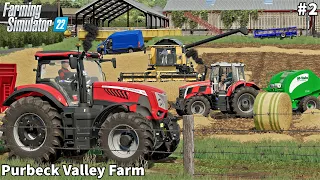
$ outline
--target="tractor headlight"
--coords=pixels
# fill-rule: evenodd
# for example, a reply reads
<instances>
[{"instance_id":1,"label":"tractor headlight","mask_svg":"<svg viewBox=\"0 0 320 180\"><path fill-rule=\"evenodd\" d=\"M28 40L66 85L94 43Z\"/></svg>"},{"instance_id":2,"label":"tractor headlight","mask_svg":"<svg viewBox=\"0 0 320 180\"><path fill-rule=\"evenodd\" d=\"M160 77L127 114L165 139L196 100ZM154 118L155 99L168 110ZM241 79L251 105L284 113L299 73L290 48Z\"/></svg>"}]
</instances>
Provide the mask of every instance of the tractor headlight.
<instances>
[{"instance_id":1,"label":"tractor headlight","mask_svg":"<svg viewBox=\"0 0 320 180\"><path fill-rule=\"evenodd\" d=\"M281 88L282 87L281 83L276 83L274 84L276 88Z\"/></svg>"},{"instance_id":2,"label":"tractor headlight","mask_svg":"<svg viewBox=\"0 0 320 180\"><path fill-rule=\"evenodd\" d=\"M184 98L185 93L186 89L187 88L182 88L180 89L179 90L179 98Z\"/></svg>"},{"instance_id":3,"label":"tractor headlight","mask_svg":"<svg viewBox=\"0 0 320 180\"><path fill-rule=\"evenodd\" d=\"M155 92L155 97L156 95L158 105L159 107L164 109L167 110L168 108L167 95L165 93L161 94L162 93Z\"/></svg>"}]
</instances>

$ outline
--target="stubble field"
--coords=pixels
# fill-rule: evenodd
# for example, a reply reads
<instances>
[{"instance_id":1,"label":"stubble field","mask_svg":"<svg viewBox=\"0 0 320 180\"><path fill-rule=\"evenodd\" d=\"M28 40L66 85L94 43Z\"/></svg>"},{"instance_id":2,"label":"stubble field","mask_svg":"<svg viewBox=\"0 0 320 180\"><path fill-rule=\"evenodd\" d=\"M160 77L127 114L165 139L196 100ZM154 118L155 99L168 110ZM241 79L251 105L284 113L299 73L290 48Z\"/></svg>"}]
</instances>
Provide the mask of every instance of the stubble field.
<instances>
[{"instance_id":1,"label":"stubble field","mask_svg":"<svg viewBox=\"0 0 320 180\"><path fill-rule=\"evenodd\" d=\"M195 133L197 139L196 144L196 151L208 151L214 149L214 153L206 153L196 155L196 172L202 173L221 174L229 174L231 178L242 176L246 179L251 177L256 178L261 178L262 176L293 177L298 178L302 176L307 177L311 177L320 176L317 172L318 163L320 160L314 140L319 140L318 132L305 132L295 133L291 132L277 133L260 133L250 132L254 127L253 119L237 119L229 118L224 116L220 118L207 118L195 116L195 125L197 129ZM309 45L304 45L260 46L232 44L221 44L196 48L206 64L209 65L215 62L236 62L243 61L246 65L246 70L252 73L251 79L261 87L265 87L271 76L280 71L286 70L303 69L310 69L320 76L320 52ZM148 63L148 53L138 52L133 54L113 55L104 56L109 59L115 57L117 60L117 68L113 69L111 63L105 63L101 66L106 75L107 81L117 81L120 72L142 72L146 70ZM40 48L36 49L27 49L6 55L0 57L0 63L16 63L18 68L18 74L17 85L29 84L35 82L35 73L31 70L36 67L37 62L34 59L34 53L43 49ZM174 173L182 171L182 162L181 155L182 147L180 146L172 158L165 163L158 163L149 171L153 173L159 173L165 171L169 173ZM320 128L320 124L315 117L302 117L296 114L291 130L300 130ZM160 88L166 91L169 97L169 101L174 101L178 94L178 87L186 82L151 83L147 82L145 84ZM295 161L286 156L283 160L281 154L282 150L290 153L297 154ZM306 158L309 163L305 162L304 156L300 157L301 154L315 154L316 157L311 156ZM314 148L309 149L305 148L301 148L301 143L306 143ZM264 158L259 152L267 152L271 155ZM308 169L302 168L310 164L311 161L314 166ZM288 166L289 163L293 167L289 170L281 165ZM267 148L258 150L263 144ZM174 109L170 109L171 113L175 113ZM270 148L277 146L281 149ZM229 155L222 152L231 152ZM203 70L199 65L198 70ZM290 149L288 145L295 147ZM182 125L181 120L178 124ZM273 169L277 170L271 173Z\"/></svg>"}]
</instances>

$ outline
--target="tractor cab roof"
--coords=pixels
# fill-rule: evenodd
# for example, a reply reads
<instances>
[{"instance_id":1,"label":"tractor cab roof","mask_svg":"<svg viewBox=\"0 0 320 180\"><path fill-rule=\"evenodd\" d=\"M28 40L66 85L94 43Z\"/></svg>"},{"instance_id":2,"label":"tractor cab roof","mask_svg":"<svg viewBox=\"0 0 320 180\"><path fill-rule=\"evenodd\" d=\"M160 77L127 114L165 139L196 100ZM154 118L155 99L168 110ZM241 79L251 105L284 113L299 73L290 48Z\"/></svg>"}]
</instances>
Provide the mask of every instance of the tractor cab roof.
<instances>
[{"instance_id":1,"label":"tractor cab roof","mask_svg":"<svg viewBox=\"0 0 320 180\"><path fill-rule=\"evenodd\" d=\"M83 52L73 51L37 51L35 55L35 60L41 61L42 60L64 60L69 59L69 57L70 55L77 56L81 54ZM86 53L86 56L92 58L100 58L100 54L98 53L93 53L90 52Z\"/></svg>"},{"instance_id":2,"label":"tractor cab roof","mask_svg":"<svg viewBox=\"0 0 320 180\"><path fill-rule=\"evenodd\" d=\"M242 63L234 63L220 62L216 62L218 63L211 64L211 67L219 66L226 67L231 67L232 65L236 67L239 67L246 66Z\"/></svg>"}]
</instances>

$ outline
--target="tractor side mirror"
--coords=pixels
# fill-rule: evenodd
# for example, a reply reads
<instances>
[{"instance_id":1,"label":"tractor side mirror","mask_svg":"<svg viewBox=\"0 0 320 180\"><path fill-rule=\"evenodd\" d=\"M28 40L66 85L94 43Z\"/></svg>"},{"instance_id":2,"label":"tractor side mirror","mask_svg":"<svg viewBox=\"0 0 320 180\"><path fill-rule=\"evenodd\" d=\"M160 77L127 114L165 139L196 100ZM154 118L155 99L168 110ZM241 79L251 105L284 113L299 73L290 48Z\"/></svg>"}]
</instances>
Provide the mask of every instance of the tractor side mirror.
<instances>
[{"instance_id":1,"label":"tractor side mirror","mask_svg":"<svg viewBox=\"0 0 320 180\"><path fill-rule=\"evenodd\" d=\"M112 58L112 61L111 59L113 66L113 68L116 68L116 58Z\"/></svg>"},{"instance_id":2,"label":"tractor side mirror","mask_svg":"<svg viewBox=\"0 0 320 180\"><path fill-rule=\"evenodd\" d=\"M76 69L77 67L77 57L69 57L69 64L71 68L72 69Z\"/></svg>"}]
</instances>

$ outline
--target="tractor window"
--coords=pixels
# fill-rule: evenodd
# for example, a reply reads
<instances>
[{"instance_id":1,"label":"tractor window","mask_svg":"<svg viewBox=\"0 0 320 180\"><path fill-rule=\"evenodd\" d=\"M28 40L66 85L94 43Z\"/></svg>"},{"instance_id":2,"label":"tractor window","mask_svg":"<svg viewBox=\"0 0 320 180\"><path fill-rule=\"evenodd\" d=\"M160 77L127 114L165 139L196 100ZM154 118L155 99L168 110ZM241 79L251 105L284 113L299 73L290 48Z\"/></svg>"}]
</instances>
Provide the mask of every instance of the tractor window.
<instances>
[{"instance_id":1,"label":"tractor window","mask_svg":"<svg viewBox=\"0 0 320 180\"><path fill-rule=\"evenodd\" d=\"M75 104L77 104L77 100L78 94L79 91L73 90L72 85L72 80L74 80L76 76L76 70L70 68L68 60L52 60L47 64L41 64L40 80L42 80L50 83L53 87L57 89L68 98Z\"/></svg>"},{"instance_id":2,"label":"tractor window","mask_svg":"<svg viewBox=\"0 0 320 180\"><path fill-rule=\"evenodd\" d=\"M84 60L84 64L85 72L87 73L87 77L88 79L87 84L88 84L98 81L105 81L104 78L103 73L100 67L97 62L89 60Z\"/></svg>"},{"instance_id":3,"label":"tractor window","mask_svg":"<svg viewBox=\"0 0 320 180\"><path fill-rule=\"evenodd\" d=\"M211 72L210 75L210 81L214 83L218 83L219 79L218 81L219 75L219 67L213 67Z\"/></svg>"},{"instance_id":4,"label":"tractor window","mask_svg":"<svg viewBox=\"0 0 320 180\"><path fill-rule=\"evenodd\" d=\"M63 79L65 78L69 78L67 77L73 75L67 72L76 73L76 70L72 70L69 65L69 61L67 60L51 60L49 64L42 64L41 69L41 79L54 79L59 77L60 75ZM61 73L64 72L66 73ZM60 74L59 73L60 70Z\"/></svg>"}]
</instances>

